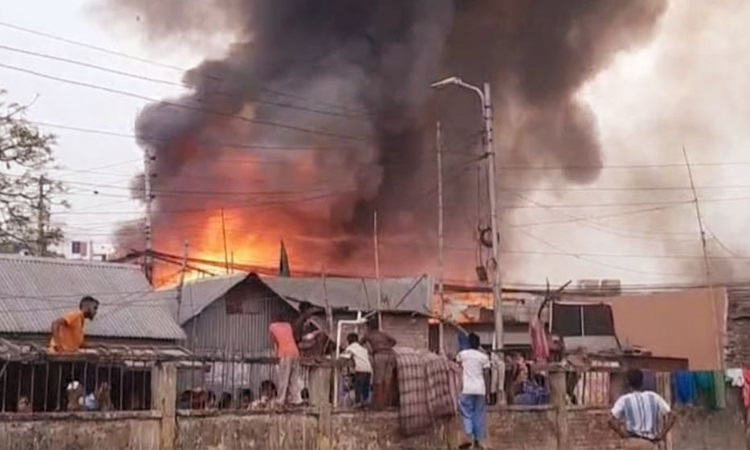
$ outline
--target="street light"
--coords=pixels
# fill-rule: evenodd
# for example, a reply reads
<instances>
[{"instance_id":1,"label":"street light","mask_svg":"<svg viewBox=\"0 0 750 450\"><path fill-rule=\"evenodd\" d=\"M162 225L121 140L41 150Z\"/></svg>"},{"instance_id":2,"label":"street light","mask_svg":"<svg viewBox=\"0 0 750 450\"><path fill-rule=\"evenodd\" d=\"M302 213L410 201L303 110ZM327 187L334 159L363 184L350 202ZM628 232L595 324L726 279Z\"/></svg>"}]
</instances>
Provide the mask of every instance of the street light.
<instances>
[{"instance_id":1,"label":"street light","mask_svg":"<svg viewBox=\"0 0 750 450\"><path fill-rule=\"evenodd\" d=\"M495 179L495 154L493 142L493 116L491 92L489 83L483 83L483 89L465 82L461 78L453 76L434 83L430 87L439 89L452 84L472 91L478 95L482 106L485 136L484 140L487 163L491 220L492 251L494 263L494 272L492 280L493 303L494 313L495 337L493 343L493 349L500 352L503 348L503 324L500 262L500 254L498 234L498 222Z\"/></svg>"}]
</instances>

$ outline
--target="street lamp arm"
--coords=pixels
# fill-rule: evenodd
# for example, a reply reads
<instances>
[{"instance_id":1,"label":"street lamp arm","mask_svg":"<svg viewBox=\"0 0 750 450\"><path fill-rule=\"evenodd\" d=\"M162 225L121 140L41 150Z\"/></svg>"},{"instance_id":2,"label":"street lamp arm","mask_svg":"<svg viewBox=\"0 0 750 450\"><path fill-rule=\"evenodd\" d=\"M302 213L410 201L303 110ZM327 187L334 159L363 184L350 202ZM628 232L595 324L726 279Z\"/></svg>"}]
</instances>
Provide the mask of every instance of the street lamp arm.
<instances>
[{"instance_id":1,"label":"street lamp arm","mask_svg":"<svg viewBox=\"0 0 750 450\"><path fill-rule=\"evenodd\" d=\"M483 90L478 87L465 82L461 78L453 76L455 77L449 77L434 83L430 86L433 88L440 88L444 87L448 85L455 85L475 92L479 97L483 107L484 108L486 104L486 99Z\"/></svg>"},{"instance_id":2,"label":"street lamp arm","mask_svg":"<svg viewBox=\"0 0 750 450\"><path fill-rule=\"evenodd\" d=\"M483 107L484 108L486 104L486 99L483 90L478 87L465 82L459 78L455 84L466 89L468 89L475 92L479 97Z\"/></svg>"},{"instance_id":3,"label":"street lamp arm","mask_svg":"<svg viewBox=\"0 0 750 450\"><path fill-rule=\"evenodd\" d=\"M441 80L437 82L431 84L432 89L433 88L441 88L450 84L454 84L461 80L460 79L459 77L453 76L454 77L449 77Z\"/></svg>"}]
</instances>

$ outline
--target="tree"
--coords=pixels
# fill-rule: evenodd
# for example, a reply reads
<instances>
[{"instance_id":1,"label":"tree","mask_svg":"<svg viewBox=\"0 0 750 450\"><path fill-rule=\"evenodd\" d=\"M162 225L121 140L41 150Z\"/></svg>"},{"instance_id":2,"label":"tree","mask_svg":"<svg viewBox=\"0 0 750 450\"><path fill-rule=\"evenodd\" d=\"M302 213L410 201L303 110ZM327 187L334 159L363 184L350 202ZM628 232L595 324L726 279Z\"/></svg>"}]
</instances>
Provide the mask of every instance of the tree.
<instances>
[{"instance_id":1,"label":"tree","mask_svg":"<svg viewBox=\"0 0 750 450\"><path fill-rule=\"evenodd\" d=\"M35 255L44 256L49 254L49 247L62 241L64 232L58 227L52 226L49 222L52 205L68 206L65 201L59 201L60 194L65 193L65 187L62 182L51 180L46 173L56 167L52 148L55 143L55 136L43 133L24 117L29 106L5 101L6 92L0 89L0 253L16 253L24 251Z\"/></svg>"}]
</instances>

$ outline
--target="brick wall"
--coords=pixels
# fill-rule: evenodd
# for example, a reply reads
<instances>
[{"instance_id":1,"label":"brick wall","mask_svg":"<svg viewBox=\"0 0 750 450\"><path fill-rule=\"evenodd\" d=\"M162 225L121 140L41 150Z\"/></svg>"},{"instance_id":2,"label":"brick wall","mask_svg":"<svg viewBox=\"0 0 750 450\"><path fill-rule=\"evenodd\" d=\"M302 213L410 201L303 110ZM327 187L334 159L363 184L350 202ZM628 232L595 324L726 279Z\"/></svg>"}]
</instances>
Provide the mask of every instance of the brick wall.
<instances>
[{"instance_id":1,"label":"brick wall","mask_svg":"<svg viewBox=\"0 0 750 450\"><path fill-rule=\"evenodd\" d=\"M75 413L65 412L61 413L47 413L25 414L23 418L13 414L0 414L0 450L33 450L86 449L127 450L158 449L160 432L159 415L149 412Z\"/></svg>"},{"instance_id":2,"label":"brick wall","mask_svg":"<svg viewBox=\"0 0 750 450\"><path fill-rule=\"evenodd\" d=\"M383 314L382 319L382 330L395 338L399 346L406 346L418 349L423 349L427 350L429 345L429 326L428 319L423 316L415 316L404 314Z\"/></svg>"},{"instance_id":3,"label":"brick wall","mask_svg":"<svg viewBox=\"0 0 750 450\"><path fill-rule=\"evenodd\" d=\"M727 367L750 367L750 288L732 288L727 291L728 302L727 313L727 329L726 354L725 356Z\"/></svg>"},{"instance_id":4,"label":"brick wall","mask_svg":"<svg viewBox=\"0 0 750 450\"><path fill-rule=\"evenodd\" d=\"M512 408L494 410L488 416L488 444L493 449L503 450L507 449L538 450L548 450L557 449L557 442L555 422L555 411L548 407L534 408Z\"/></svg>"},{"instance_id":5,"label":"brick wall","mask_svg":"<svg viewBox=\"0 0 750 450\"><path fill-rule=\"evenodd\" d=\"M598 408L584 408L571 408L568 419L570 445L572 449L588 450L612 450L620 448L620 441L612 430L608 426L609 413L606 409Z\"/></svg>"},{"instance_id":6,"label":"brick wall","mask_svg":"<svg viewBox=\"0 0 750 450\"><path fill-rule=\"evenodd\" d=\"M172 446L160 450L267 450L395 450L399 449L430 450L455 448L459 438L459 422L455 420L438 425L424 435L408 438L400 437L397 411L379 412L357 411L358 412L302 413L210 412L179 414L177 418L177 435ZM0 413L0 449L17 449L52 450L67 448L95 448L125 450L159 450L160 423L157 411L130 414L120 413L53 413L22 417ZM725 410L710 411L694 408L678 409L678 421L672 435L673 450L746 450L745 429L738 391L732 391ZM497 450L558 450L558 411L550 407L525 408L511 407L490 410L488 414L488 447ZM621 443L607 425L608 413L606 409L576 407L567 410L569 450L614 450L622 448Z\"/></svg>"},{"instance_id":7,"label":"brick wall","mask_svg":"<svg viewBox=\"0 0 750 450\"><path fill-rule=\"evenodd\" d=\"M319 448L317 436L318 419L315 415L295 414L259 414L255 413L221 414L209 412L208 413L183 415L179 417L175 450L253 450L278 449L311 450Z\"/></svg>"}]
</instances>

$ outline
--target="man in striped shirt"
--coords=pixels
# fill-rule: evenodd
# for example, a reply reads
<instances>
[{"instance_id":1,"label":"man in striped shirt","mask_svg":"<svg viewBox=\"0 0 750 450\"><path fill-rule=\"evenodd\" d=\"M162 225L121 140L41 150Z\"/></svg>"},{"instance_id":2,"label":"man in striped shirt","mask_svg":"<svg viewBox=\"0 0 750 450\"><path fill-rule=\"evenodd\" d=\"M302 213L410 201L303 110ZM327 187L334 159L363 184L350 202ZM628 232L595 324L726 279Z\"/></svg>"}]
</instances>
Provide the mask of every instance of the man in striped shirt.
<instances>
[{"instance_id":1,"label":"man in striped shirt","mask_svg":"<svg viewBox=\"0 0 750 450\"><path fill-rule=\"evenodd\" d=\"M659 443L663 441L669 431L674 424L676 419L668 404L661 396L654 392L642 390L643 380L643 373L637 369L629 369L626 375L630 391L617 399L611 411L610 426L625 440L623 448L632 449L659 449Z\"/></svg>"}]
</instances>

